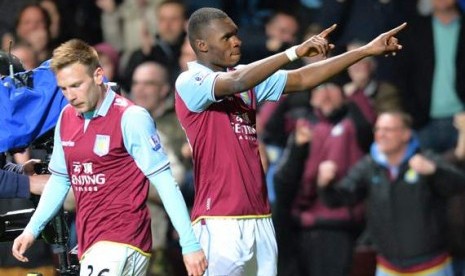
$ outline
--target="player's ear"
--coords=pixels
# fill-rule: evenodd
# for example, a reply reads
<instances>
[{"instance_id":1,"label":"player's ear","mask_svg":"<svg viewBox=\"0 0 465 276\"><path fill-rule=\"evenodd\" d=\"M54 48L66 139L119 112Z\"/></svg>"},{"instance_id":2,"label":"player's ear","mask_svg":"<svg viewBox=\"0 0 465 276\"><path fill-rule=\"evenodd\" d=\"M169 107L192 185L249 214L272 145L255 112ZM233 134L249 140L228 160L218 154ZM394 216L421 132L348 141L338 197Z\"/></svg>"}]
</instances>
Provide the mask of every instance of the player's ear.
<instances>
[{"instance_id":1,"label":"player's ear","mask_svg":"<svg viewBox=\"0 0 465 276\"><path fill-rule=\"evenodd\" d=\"M102 67L98 66L95 70L93 75L94 81L97 85L101 85L103 83L104 77L104 72Z\"/></svg>"},{"instance_id":2,"label":"player's ear","mask_svg":"<svg viewBox=\"0 0 465 276\"><path fill-rule=\"evenodd\" d=\"M200 39L196 39L195 44L197 48L200 52L207 52L208 50L208 46L205 40Z\"/></svg>"}]
</instances>

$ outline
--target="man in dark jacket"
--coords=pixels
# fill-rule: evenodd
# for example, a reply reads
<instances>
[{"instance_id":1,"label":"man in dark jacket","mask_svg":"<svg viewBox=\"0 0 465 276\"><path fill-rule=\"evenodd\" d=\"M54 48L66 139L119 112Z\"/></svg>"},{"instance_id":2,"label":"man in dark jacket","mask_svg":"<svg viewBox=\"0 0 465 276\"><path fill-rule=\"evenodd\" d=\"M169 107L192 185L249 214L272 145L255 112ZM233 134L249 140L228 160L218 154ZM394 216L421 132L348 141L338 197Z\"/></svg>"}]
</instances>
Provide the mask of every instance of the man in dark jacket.
<instances>
[{"instance_id":1,"label":"man in dark jacket","mask_svg":"<svg viewBox=\"0 0 465 276\"><path fill-rule=\"evenodd\" d=\"M454 114L465 110L465 45L465 18L461 13L455 0L432 0L432 15L416 19L409 22L409 27L403 35L405 50L400 55L397 63L398 67L395 71L398 75L396 80L406 111L412 116L414 129L418 130L418 136L422 148L431 149L439 153L443 152L454 147L457 139L457 132L452 123ZM421 48L416 45L423 45Z\"/></svg>"},{"instance_id":2,"label":"man in dark jacket","mask_svg":"<svg viewBox=\"0 0 465 276\"><path fill-rule=\"evenodd\" d=\"M0 214L4 214L11 211L15 211L25 209L34 208L34 204L29 198L31 193L36 194L41 194L44 187L50 175L33 175L33 166L37 160L28 161L23 165L18 165L6 162L4 154L0 154ZM0 275L24 275L29 272L34 271L39 272L45 275L51 275L54 271L52 254L50 246L41 241L31 250L31 256L34 256L34 261L26 265L22 264L14 259L11 255L10 250L12 242L0 242ZM0 233L3 239L5 239Z\"/></svg>"},{"instance_id":3,"label":"man in dark jacket","mask_svg":"<svg viewBox=\"0 0 465 276\"><path fill-rule=\"evenodd\" d=\"M331 161L322 162L319 167L318 179L319 193L327 204L331 206L351 205L363 199L367 199L367 226L370 237L378 253L376 276L397 275L404 273L445 276L452 275L451 259L446 249L445 214L446 198L465 188L465 173L448 164L430 153L421 153L417 139L412 135L411 119L407 114L400 112L385 112L378 117L375 127L375 142L371 148L370 154L353 167L345 178L337 183L333 183L338 171L337 165Z\"/></svg>"}]
</instances>

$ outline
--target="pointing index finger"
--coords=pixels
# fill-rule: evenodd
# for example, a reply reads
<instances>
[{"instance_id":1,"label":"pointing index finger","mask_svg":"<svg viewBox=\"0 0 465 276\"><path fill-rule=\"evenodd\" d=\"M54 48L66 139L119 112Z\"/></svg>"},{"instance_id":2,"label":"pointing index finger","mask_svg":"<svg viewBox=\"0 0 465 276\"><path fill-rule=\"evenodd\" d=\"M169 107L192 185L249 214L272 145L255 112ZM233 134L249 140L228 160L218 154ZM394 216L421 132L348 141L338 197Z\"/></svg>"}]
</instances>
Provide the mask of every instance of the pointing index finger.
<instances>
[{"instance_id":1,"label":"pointing index finger","mask_svg":"<svg viewBox=\"0 0 465 276\"><path fill-rule=\"evenodd\" d=\"M390 36L396 35L396 34L407 26L407 23L405 22L395 28L387 32L389 33L386 33Z\"/></svg>"},{"instance_id":2,"label":"pointing index finger","mask_svg":"<svg viewBox=\"0 0 465 276\"><path fill-rule=\"evenodd\" d=\"M333 24L332 26L322 31L319 35L324 38L326 38L337 26L337 24Z\"/></svg>"}]
</instances>

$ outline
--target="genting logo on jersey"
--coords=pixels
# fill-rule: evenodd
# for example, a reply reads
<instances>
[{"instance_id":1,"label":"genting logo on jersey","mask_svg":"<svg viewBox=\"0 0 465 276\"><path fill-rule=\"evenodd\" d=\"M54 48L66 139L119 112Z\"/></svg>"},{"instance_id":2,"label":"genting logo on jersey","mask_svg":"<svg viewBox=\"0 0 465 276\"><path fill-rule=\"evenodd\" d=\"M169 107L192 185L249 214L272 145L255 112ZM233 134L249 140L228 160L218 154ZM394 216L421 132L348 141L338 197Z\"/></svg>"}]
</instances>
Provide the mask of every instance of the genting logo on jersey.
<instances>
[{"instance_id":1,"label":"genting logo on jersey","mask_svg":"<svg viewBox=\"0 0 465 276\"><path fill-rule=\"evenodd\" d=\"M93 163L87 163L73 162L73 173L71 176L71 182L74 187L75 191L90 192L94 192L98 191L98 186L106 183L106 178L105 174L101 173L95 174L93 172Z\"/></svg>"}]
</instances>

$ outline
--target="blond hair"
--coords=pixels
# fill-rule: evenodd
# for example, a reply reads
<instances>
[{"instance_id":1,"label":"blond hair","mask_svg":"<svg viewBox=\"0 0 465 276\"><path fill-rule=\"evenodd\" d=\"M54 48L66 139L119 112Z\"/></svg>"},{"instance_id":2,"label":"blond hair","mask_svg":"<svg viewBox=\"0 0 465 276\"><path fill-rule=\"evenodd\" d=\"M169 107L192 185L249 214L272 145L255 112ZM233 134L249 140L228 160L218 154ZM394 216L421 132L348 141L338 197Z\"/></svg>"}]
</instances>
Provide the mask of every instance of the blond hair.
<instances>
[{"instance_id":1,"label":"blond hair","mask_svg":"<svg viewBox=\"0 0 465 276\"><path fill-rule=\"evenodd\" d=\"M91 76L100 65L97 51L92 47L83 41L78 39L72 39L62 44L53 51L53 55L51 61L51 68L55 73L63 68L73 64L78 63L87 66L88 72Z\"/></svg>"}]
</instances>

